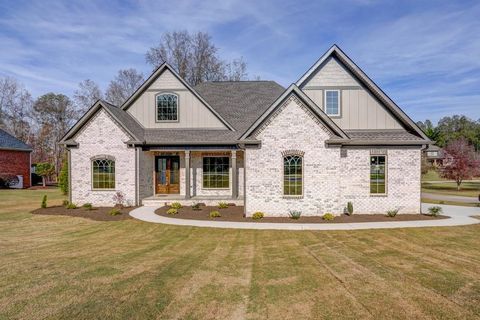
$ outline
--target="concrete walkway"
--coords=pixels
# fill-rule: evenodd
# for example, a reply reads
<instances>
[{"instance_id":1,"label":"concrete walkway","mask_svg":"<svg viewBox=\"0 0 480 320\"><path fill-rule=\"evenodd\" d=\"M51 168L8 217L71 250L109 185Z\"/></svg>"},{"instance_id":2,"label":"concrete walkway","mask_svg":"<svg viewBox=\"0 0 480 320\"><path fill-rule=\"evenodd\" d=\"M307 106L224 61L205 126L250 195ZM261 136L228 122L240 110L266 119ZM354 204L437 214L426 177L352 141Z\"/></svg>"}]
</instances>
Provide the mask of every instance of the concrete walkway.
<instances>
[{"instance_id":1,"label":"concrete walkway","mask_svg":"<svg viewBox=\"0 0 480 320\"><path fill-rule=\"evenodd\" d=\"M206 220L192 220L164 217L154 213L157 207L150 207L144 206L131 211L130 215L135 218L143 221L155 223L160 223L172 225L203 227L243 229L283 230L350 230L373 229L407 228L426 227L456 226L480 223L480 219L472 218L469 216L476 215L480 215L480 208L474 207L466 207L443 205L439 205L443 210L443 214L451 217L448 219L413 221L379 222L349 223L323 223L319 224L309 223L267 223L245 222L210 221ZM432 204L422 204L422 211L426 212L428 207L432 206Z\"/></svg>"},{"instance_id":2,"label":"concrete walkway","mask_svg":"<svg viewBox=\"0 0 480 320\"><path fill-rule=\"evenodd\" d=\"M435 200L446 201L458 202L467 203L480 203L478 197L457 196L453 195L444 194L432 193L422 192L422 198Z\"/></svg>"}]
</instances>

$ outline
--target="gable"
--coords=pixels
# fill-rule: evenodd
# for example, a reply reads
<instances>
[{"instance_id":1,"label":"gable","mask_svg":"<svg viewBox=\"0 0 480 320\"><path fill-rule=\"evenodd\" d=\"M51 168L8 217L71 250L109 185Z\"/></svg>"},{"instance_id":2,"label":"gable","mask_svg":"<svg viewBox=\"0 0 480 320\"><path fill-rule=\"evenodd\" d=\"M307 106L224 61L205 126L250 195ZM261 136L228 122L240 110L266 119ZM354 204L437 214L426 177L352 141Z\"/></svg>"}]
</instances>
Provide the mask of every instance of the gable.
<instances>
[{"instance_id":1,"label":"gable","mask_svg":"<svg viewBox=\"0 0 480 320\"><path fill-rule=\"evenodd\" d=\"M165 65L156 71L142 86L122 107L145 128L158 129L232 129L230 125L210 106L184 81L169 67ZM156 96L163 93L171 93L177 96L178 110L178 121L157 121Z\"/></svg>"},{"instance_id":2,"label":"gable","mask_svg":"<svg viewBox=\"0 0 480 320\"><path fill-rule=\"evenodd\" d=\"M324 91L331 89L340 91L340 116L331 117L342 129L369 130L404 129L416 135L427 142L430 141L416 124L341 50L335 44L295 83L324 110L325 106Z\"/></svg>"}]
</instances>

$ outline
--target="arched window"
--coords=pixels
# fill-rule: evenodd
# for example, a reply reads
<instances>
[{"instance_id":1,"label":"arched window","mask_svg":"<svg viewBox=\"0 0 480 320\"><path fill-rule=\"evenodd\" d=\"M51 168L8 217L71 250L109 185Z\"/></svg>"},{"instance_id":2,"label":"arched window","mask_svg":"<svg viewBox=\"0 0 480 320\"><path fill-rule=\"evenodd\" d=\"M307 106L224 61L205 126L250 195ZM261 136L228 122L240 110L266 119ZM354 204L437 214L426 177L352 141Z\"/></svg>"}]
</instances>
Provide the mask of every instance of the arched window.
<instances>
[{"instance_id":1,"label":"arched window","mask_svg":"<svg viewBox=\"0 0 480 320\"><path fill-rule=\"evenodd\" d=\"M157 121L161 122L164 121L178 121L178 97L176 94L168 93L163 93L156 96L156 101Z\"/></svg>"},{"instance_id":2,"label":"arched window","mask_svg":"<svg viewBox=\"0 0 480 320\"><path fill-rule=\"evenodd\" d=\"M98 158L92 159L92 189L115 189L115 160L105 157Z\"/></svg>"},{"instance_id":3,"label":"arched window","mask_svg":"<svg viewBox=\"0 0 480 320\"><path fill-rule=\"evenodd\" d=\"M284 165L284 195L291 196L301 196L303 193L303 157L299 155L287 155L283 157Z\"/></svg>"}]
</instances>

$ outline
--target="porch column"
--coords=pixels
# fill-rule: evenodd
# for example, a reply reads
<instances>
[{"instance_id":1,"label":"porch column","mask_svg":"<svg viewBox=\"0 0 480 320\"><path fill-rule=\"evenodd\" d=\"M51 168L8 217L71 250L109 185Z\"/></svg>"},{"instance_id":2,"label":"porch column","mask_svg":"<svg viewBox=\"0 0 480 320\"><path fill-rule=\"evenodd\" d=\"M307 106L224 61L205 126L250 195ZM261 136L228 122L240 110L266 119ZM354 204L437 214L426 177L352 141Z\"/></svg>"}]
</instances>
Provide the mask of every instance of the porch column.
<instances>
[{"instance_id":1,"label":"porch column","mask_svg":"<svg viewBox=\"0 0 480 320\"><path fill-rule=\"evenodd\" d=\"M238 198L238 182L237 167L237 163L236 150L232 150L231 152L231 156L232 178L232 198L234 199Z\"/></svg>"},{"instance_id":2,"label":"porch column","mask_svg":"<svg viewBox=\"0 0 480 320\"><path fill-rule=\"evenodd\" d=\"M185 188L186 186L185 194L185 198L188 199L191 197L190 188L190 152L191 151L187 150L185 152Z\"/></svg>"}]
</instances>

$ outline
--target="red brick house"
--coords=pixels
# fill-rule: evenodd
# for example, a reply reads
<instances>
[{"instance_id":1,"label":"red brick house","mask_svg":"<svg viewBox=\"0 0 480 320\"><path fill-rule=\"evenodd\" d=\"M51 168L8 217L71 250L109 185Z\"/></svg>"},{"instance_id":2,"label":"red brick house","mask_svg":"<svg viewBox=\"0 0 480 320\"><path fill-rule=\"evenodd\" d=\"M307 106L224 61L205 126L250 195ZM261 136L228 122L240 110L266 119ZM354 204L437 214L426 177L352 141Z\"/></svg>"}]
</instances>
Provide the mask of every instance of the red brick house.
<instances>
[{"instance_id":1,"label":"red brick house","mask_svg":"<svg viewBox=\"0 0 480 320\"><path fill-rule=\"evenodd\" d=\"M30 156L32 151L31 147L8 133L0 128L0 175L12 175L21 176L22 183L20 187L26 188L31 187L31 158Z\"/></svg>"}]
</instances>

